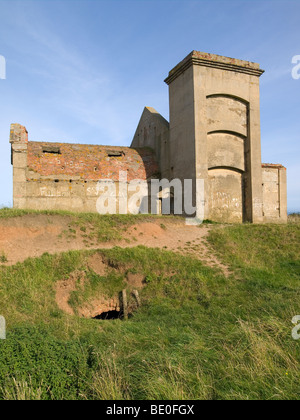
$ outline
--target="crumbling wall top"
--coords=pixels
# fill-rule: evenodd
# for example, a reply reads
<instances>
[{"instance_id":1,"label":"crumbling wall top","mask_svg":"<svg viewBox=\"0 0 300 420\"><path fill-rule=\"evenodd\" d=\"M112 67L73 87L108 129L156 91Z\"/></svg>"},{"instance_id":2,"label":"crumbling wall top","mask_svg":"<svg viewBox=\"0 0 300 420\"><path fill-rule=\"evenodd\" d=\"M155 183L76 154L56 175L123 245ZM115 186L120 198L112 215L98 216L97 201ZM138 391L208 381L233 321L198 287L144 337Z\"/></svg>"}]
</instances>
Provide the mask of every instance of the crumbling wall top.
<instances>
[{"instance_id":1,"label":"crumbling wall top","mask_svg":"<svg viewBox=\"0 0 300 420\"><path fill-rule=\"evenodd\" d=\"M28 133L25 127L19 124L14 123L16 124L11 124L10 133L10 143L24 143L22 144L28 143Z\"/></svg>"}]
</instances>

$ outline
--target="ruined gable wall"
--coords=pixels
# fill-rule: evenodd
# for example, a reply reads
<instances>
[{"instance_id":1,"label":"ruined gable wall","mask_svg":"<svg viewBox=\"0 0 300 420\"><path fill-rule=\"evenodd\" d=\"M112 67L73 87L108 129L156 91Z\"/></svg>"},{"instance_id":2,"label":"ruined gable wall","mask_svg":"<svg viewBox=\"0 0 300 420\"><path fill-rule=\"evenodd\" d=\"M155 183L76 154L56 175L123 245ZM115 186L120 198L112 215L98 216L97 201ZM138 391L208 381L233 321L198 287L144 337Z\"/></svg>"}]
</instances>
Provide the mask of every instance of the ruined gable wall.
<instances>
[{"instance_id":1,"label":"ruined gable wall","mask_svg":"<svg viewBox=\"0 0 300 420\"><path fill-rule=\"evenodd\" d=\"M131 145L132 148L147 147L151 148L155 152L156 158L159 164L160 177L169 179L170 175L169 141L169 123L153 108L149 107L145 107L141 117Z\"/></svg>"}]
</instances>

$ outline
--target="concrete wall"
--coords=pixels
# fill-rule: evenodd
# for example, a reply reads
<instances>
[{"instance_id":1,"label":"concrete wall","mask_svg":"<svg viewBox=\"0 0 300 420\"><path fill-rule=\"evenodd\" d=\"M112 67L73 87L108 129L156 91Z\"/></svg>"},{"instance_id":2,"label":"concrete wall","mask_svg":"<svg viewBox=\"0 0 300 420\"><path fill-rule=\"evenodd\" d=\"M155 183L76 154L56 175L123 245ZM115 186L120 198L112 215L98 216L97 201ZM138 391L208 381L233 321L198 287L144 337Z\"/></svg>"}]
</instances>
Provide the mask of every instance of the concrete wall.
<instances>
[{"instance_id":1,"label":"concrete wall","mask_svg":"<svg viewBox=\"0 0 300 420\"><path fill-rule=\"evenodd\" d=\"M27 164L28 140L28 133L25 127L24 127L19 124L11 124L10 134L11 152L11 162L13 166L13 204L14 208L26 208L27 186L26 178Z\"/></svg>"},{"instance_id":2,"label":"concrete wall","mask_svg":"<svg viewBox=\"0 0 300 420\"><path fill-rule=\"evenodd\" d=\"M287 193L287 181L286 168L281 165L264 164L263 167L262 177L263 181L263 211L264 221L268 223L280 222L285 223L287 222L287 203L286 199Z\"/></svg>"},{"instance_id":3,"label":"concrete wall","mask_svg":"<svg viewBox=\"0 0 300 420\"><path fill-rule=\"evenodd\" d=\"M194 79L193 68L191 67L184 72L181 76L175 79L169 89L170 124L170 161L171 177L181 179L195 179L196 174L195 161L195 155L196 151L195 142L195 120L194 97Z\"/></svg>"},{"instance_id":4,"label":"concrete wall","mask_svg":"<svg viewBox=\"0 0 300 420\"><path fill-rule=\"evenodd\" d=\"M237 135L226 133L215 132L208 134L207 138L208 148L208 169L219 167L224 167L237 169L243 172L245 171L245 139Z\"/></svg>"},{"instance_id":5,"label":"concrete wall","mask_svg":"<svg viewBox=\"0 0 300 420\"><path fill-rule=\"evenodd\" d=\"M244 217L243 184L242 173L226 169L214 169L209 171L209 200L211 204L210 213L210 218L215 221L222 222L242 223Z\"/></svg>"},{"instance_id":6,"label":"concrete wall","mask_svg":"<svg viewBox=\"0 0 300 420\"><path fill-rule=\"evenodd\" d=\"M220 130L224 132L235 132L246 137L248 133L247 103L238 99L223 94L216 94L218 95L207 96L206 110L207 126L207 132L215 132ZM210 70L208 77L218 77L218 74L214 75ZM219 91L224 92L224 87L221 86Z\"/></svg>"},{"instance_id":7,"label":"concrete wall","mask_svg":"<svg viewBox=\"0 0 300 420\"><path fill-rule=\"evenodd\" d=\"M159 164L161 177L169 180L170 174L169 140L169 123L153 108L149 107L145 107L141 117L131 145L132 148L149 147L155 151L156 157Z\"/></svg>"},{"instance_id":8,"label":"concrete wall","mask_svg":"<svg viewBox=\"0 0 300 420\"><path fill-rule=\"evenodd\" d=\"M248 106L246 101L223 94L215 94L211 96L207 95L206 102L207 136L208 170L209 176L208 181L209 199L209 218L222 222L242 222L245 220L251 220L250 210L247 218L246 207L246 200L250 201L250 189L247 190L245 180L248 176L246 168L246 146L249 141L248 130Z\"/></svg>"},{"instance_id":9,"label":"concrete wall","mask_svg":"<svg viewBox=\"0 0 300 420\"><path fill-rule=\"evenodd\" d=\"M170 106L170 163L175 175L179 173L193 179L203 179L205 183L205 217L229 222L238 220L259 223L263 222L263 206L260 129L259 78L263 72L258 64L194 51L170 72L166 82L169 86ZM238 211L228 211L227 203L233 198L239 201ZM220 201L220 193L224 199Z\"/></svg>"},{"instance_id":10,"label":"concrete wall","mask_svg":"<svg viewBox=\"0 0 300 420\"><path fill-rule=\"evenodd\" d=\"M47 180L43 179L37 180L27 180L27 192L24 201L24 208L39 210L63 210L77 212L89 212L96 213L97 211L102 214L128 214L130 209L132 214L137 214L141 212L147 212L144 206L148 201L149 194L148 189L148 184L144 183L145 191L137 200L134 200L134 196L139 189L128 191L128 183L113 183L104 180L100 186L98 181L85 181L79 180L70 182L69 180ZM133 203L137 203L136 211L133 210ZM126 190L128 195L127 200L124 199Z\"/></svg>"}]
</instances>

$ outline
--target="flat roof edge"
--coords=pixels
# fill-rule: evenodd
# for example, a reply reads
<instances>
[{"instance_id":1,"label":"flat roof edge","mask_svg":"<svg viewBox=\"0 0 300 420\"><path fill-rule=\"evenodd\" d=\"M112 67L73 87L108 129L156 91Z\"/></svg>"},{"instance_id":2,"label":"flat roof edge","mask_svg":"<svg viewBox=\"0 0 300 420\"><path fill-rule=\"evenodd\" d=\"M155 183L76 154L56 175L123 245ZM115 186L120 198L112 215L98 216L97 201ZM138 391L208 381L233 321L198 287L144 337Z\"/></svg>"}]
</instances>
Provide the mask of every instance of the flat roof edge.
<instances>
[{"instance_id":1,"label":"flat roof edge","mask_svg":"<svg viewBox=\"0 0 300 420\"><path fill-rule=\"evenodd\" d=\"M261 69L258 63L251 62L218 55L200 52L198 51L192 51L188 56L177 65L170 71L168 77L164 80L168 85L173 82L176 78L191 66L196 65L215 68L230 71L242 73L252 75L259 77L265 72Z\"/></svg>"}]
</instances>

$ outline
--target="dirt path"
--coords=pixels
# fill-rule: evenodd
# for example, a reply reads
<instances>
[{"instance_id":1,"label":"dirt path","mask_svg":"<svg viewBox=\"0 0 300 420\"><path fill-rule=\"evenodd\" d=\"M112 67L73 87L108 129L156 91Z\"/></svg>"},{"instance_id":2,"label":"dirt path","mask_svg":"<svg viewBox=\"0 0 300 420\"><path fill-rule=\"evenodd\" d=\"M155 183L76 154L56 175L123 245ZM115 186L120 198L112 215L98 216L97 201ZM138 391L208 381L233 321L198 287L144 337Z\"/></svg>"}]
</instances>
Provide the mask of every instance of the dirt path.
<instances>
[{"instance_id":1,"label":"dirt path","mask_svg":"<svg viewBox=\"0 0 300 420\"><path fill-rule=\"evenodd\" d=\"M4 255L7 259L6 265L12 265L21 262L30 257L37 257L47 252L51 254L63 252L70 250L92 249L101 248L105 249L119 246L123 248L141 245L170 250L185 255L190 255L199 259L207 265L221 268L225 275L228 275L228 270L211 252L206 241L210 228L207 224L200 227L194 226L186 226L184 220L174 219L159 219L152 221L139 223L131 227L125 232L123 240L94 244L90 244L79 229L73 229L73 236L68 236L71 226L71 218L63 216L30 215L8 219L0 219L0 256Z\"/></svg>"}]
</instances>

